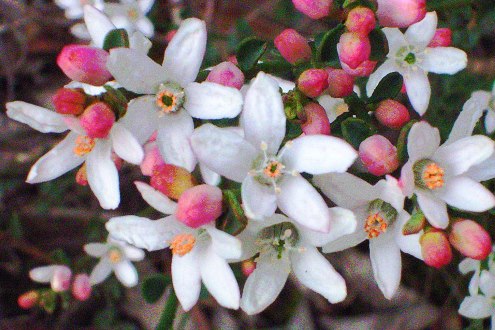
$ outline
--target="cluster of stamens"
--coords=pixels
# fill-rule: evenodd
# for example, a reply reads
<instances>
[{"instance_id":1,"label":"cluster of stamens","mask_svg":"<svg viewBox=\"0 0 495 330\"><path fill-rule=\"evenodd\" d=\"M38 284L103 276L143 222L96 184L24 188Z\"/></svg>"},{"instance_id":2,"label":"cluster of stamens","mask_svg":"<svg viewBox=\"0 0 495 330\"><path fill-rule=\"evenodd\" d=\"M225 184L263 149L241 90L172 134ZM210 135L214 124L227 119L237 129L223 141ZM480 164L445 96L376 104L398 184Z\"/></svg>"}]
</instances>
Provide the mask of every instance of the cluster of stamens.
<instances>
[{"instance_id":1,"label":"cluster of stamens","mask_svg":"<svg viewBox=\"0 0 495 330\"><path fill-rule=\"evenodd\" d=\"M119 263L122 259L122 254L120 250L116 248L111 248L108 253L108 258L110 261L110 262L114 264Z\"/></svg>"},{"instance_id":2,"label":"cluster of stamens","mask_svg":"<svg viewBox=\"0 0 495 330\"><path fill-rule=\"evenodd\" d=\"M368 208L368 216L365 222L364 229L369 239L376 238L381 234L386 232L389 226L397 219L398 213L396 209L390 204L380 199L375 199L369 203Z\"/></svg>"},{"instance_id":3,"label":"cluster of stamens","mask_svg":"<svg viewBox=\"0 0 495 330\"><path fill-rule=\"evenodd\" d=\"M189 234L179 234L173 238L170 244L170 250L171 248L173 254L178 254L179 256L183 256L190 252L193 248L196 242L196 238L193 235Z\"/></svg>"},{"instance_id":4,"label":"cluster of stamens","mask_svg":"<svg viewBox=\"0 0 495 330\"><path fill-rule=\"evenodd\" d=\"M80 135L76 138L75 145L75 146L73 150L74 153L79 156L83 156L90 152L91 152L95 145L95 139L89 137L84 135Z\"/></svg>"},{"instance_id":5,"label":"cluster of stamens","mask_svg":"<svg viewBox=\"0 0 495 330\"><path fill-rule=\"evenodd\" d=\"M160 110L162 114L166 114L171 113L178 111L183 104L185 95L184 91L178 86L174 84L161 84L155 100L156 104Z\"/></svg>"},{"instance_id":6,"label":"cluster of stamens","mask_svg":"<svg viewBox=\"0 0 495 330\"><path fill-rule=\"evenodd\" d=\"M375 213L370 215L369 215L367 219L366 220L364 230L367 232L368 238L374 238L387 231L388 225L386 221L381 217L379 213Z\"/></svg>"},{"instance_id":7,"label":"cluster of stamens","mask_svg":"<svg viewBox=\"0 0 495 330\"><path fill-rule=\"evenodd\" d=\"M288 222L283 222L265 228L260 231L256 240L256 245L260 246L260 252L269 252L275 250L278 259L281 259L284 251L287 250L295 249L299 252L303 252L301 248L296 248L296 246L299 241L299 234L296 227L292 223Z\"/></svg>"},{"instance_id":8,"label":"cluster of stamens","mask_svg":"<svg viewBox=\"0 0 495 330\"><path fill-rule=\"evenodd\" d=\"M426 189L435 190L443 187L445 182L444 178L445 174L444 169L434 162L428 159L424 159L415 163L413 167L414 174L415 180L415 184L420 187Z\"/></svg>"},{"instance_id":9,"label":"cluster of stamens","mask_svg":"<svg viewBox=\"0 0 495 330\"><path fill-rule=\"evenodd\" d=\"M414 46L409 45L411 46L406 46L402 47L397 51L396 56L396 60L398 64L404 68L409 68L413 70L417 70L417 64L421 63L423 61L422 58L423 56L421 52L419 53L415 50Z\"/></svg>"}]
</instances>

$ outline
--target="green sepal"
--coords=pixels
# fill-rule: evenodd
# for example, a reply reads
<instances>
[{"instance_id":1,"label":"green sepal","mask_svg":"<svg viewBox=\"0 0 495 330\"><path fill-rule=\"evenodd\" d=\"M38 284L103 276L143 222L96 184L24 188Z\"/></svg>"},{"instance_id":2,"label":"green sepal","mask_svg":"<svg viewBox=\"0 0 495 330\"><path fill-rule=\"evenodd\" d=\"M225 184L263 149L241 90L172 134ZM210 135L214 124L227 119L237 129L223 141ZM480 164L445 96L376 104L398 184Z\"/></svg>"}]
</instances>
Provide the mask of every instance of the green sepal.
<instances>
[{"instance_id":1,"label":"green sepal","mask_svg":"<svg viewBox=\"0 0 495 330\"><path fill-rule=\"evenodd\" d=\"M413 213L402 229L402 233L405 235L410 235L415 234L421 231L425 226L427 221L425 216L421 210L417 209Z\"/></svg>"},{"instance_id":2,"label":"green sepal","mask_svg":"<svg viewBox=\"0 0 495 330\"><path fill-rule=\"evenodd\" d=\"M129 38L127 33L125 29L114 29L107 33L107 34L104 39L103 45L102 49L109 51L110 49L122 47L129 48Z\"/></svg>"}]
</instances>

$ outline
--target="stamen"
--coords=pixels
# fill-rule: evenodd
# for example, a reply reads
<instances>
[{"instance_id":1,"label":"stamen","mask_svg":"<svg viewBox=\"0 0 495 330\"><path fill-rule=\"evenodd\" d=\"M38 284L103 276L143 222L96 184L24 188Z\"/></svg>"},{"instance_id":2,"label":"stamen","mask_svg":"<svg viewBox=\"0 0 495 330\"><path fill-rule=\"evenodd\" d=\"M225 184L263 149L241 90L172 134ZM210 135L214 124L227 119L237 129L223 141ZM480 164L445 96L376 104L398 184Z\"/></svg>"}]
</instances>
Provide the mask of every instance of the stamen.
<instances>
[{"instance_id":1,"label":"stamen","mask_svg":"<svg viewBox=\"0 0 495 330\"><path fill-rule=\"evenodd\" d=\"M170 250L171 248L173 254L178 254L179 256L183 256L190 252L193 248L195 244L196 240L194 236L190 234L180 234L176 236L175 236L170 244Z\"/></svg>"},{"instance_id":2,"label":"stamen","mask_svg":"<svg viewBox=\"0 0 495 330\"><path fill-rule=\"evenodd\" d=\"M89 137L84 135L80 135L76 138L75 145L73 152L78 156L83 156L90 152L91 152L95 145L95 139Z\"/></svg>"},{"instance_id":3,"label":"stamen","mask_svg":"<svg viewBox=\"0 0 495 330\"><path fill-rule=\"evenodd\" d=\"M444 183L444 170L439 166L435 163L431 163L424 167L422 179L425 185L431 190L437 189L443 187Z\"/></svg>"},{"instance_id":4,"label":"stamen","mask_svg":"<svg viewBox=\"0 0 495 330\"><path fill-rule=\"evenodd\" d=\"M122 259L122 254L119 249L113 248L108 252L108 257L111 263L115 264L120 262Z\"/></svg>"},{"instance_id":5,"label":"stamen","mask_svg":"<svg viewBox=\"0 0 495 330\"><path fill-rule=\"evenodd\" d=\"M268 147L267 143L263 141L262 141L260 145L260 148L262 151L266 151Z\"/></svg>"},{"instance_id":6,"label":"stamen","mask_svg":"<svg viewBox=\"0 0 495 330\"><path fill-rule=\"evenodd\" d=\"M369 239L377 237L382 233L386 232L387 230L388 225L386 221L382 218L379 213L375 213L370 215L369 215L365 223L364 230L368 233L368 237Z\"/></svg>"},{"instance_id":7,"label":"stamen","mask_svg":"<svg viewBox=\"0 0 495 330\"><path fill-rule=\"evenodd\" d=\"M167 90L163 90L156 95L156 102L157 106L161 108L161 110L165 113L170 113L176 111L177 105L178 103L177 96L173 93Z\"/></svg>"},{"instance_id":8,"label":"stamen","mask_svg":"<svg viewBox=\"0 0 495 330\"><path fill-rule=\"evenodd\" d=\"M277 178L281 176L282 172L282 170L286 167L281 163L277 161L273 160L266 165L263 172L265 176L269 177L270 178Z\"/></svg>"}]
</instances>

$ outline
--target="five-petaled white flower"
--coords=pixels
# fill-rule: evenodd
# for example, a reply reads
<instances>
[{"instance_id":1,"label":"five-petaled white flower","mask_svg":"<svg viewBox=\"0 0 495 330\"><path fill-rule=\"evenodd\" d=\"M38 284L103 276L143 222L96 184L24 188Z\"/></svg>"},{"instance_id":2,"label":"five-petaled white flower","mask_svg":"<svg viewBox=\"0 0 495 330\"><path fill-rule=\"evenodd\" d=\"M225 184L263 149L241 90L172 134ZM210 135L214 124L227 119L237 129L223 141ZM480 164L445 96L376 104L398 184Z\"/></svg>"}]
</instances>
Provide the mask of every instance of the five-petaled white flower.
<instances>
[{"instance_id":1,"label":"five-petaled white flower","mask_svg":"<svg viewBox=\"0 0 495 330\"><path fill-rule=\"evenodd\" d=\"M486 136L477 135L463 137L451 143L446 143L440 146L440 138L439 131L425 122L418 122L412 126L407 139L407 147L409 158L407 162L403 167L401 173L401 184L404 194L409 197L416 193L419 206L430 223L435 227L445 229L449 223L447 211L447 204L465 211L482 212L495 206L495 196L468 173L472 167L483 162L493 154L494 148L494 142Z\"/></svg>"},{"instance_id":2,"label":"five-petaled white flower","mask_svg":"<svg viewBox=\"0 0 495 330\"><path fill-rule=\"evenodd\" d=\"M372 266L374 275L379 287L387 299L391 299L397 290L401 280L401 251L422 259L419 238L422 233L407 235L402 234L403 225L409 220L410 216L407 212L403 210L404 196L395 178L388 176L386 180L382 180L373 186L365 181L349 173L340 173L320 175L314 178L315 185L321 189L323 193L339 206L350 209L355 213L357 224L357 230L323 246L323 252L328 253L345 250L358 244L368 239Z\"/></svg>"},{"instance_id":3,"label":"five-petaled white flower","mask_svg":"<svg viewBox=\"0 0 495 330\"><path fill-rule=\"evenodd\" d=\"M231 180L242 183L242 203L247 216L252 219L261 220L265 217L273 215L278 206L286 215L313 230L328 232L330 221L329 212L325 202L316 189L301 176L300 172L315 174L346 171L357 157L356 151L346 142L338 138L321 135L302 136L290 141L279 151L280 146L285 136L286 120L282 100L277 82L261 71L250 85L246 93L244 107L240 120L244 133L244 138L236 134L207 123L196 129L191 138L191 144L198 159L210 169Z\"/></svg>"},{"instance_id":4,"label":"five-petaled white flower","mask_svg":"<svg viewBox=\"0 0 495 330\"><path fill-rule=\"evenodd\" d=\"M418 114L423 115L427 110L431 94L431 90L427 75L430 72L442 74L454 74L466 67L467 63L467 56L465 52L459 49L452 47L437 47L433 48L427 47L435 34L438 20L436 12L431 12L426 14L425 18L421 21L410 26L404 34L398 28L383 28L382 30L386 36L389 47L389 52L386 60L374 73L370 75L366 88L368 96L371 96L377 86L384 76L392 72L399 72L403 77L408 97L413 107Z\"/></svg>"},{"instance_id":5,"label":"five-petaled white flower","mask_svg":"<svg viewBox=\"0 0 495 330\"><path fill-rule=\"evenodd\" d=\"M322 295L332 303L344 301L347 293L345 281L335 270L326 258L316 248L354 231L356 226L356 221L351 211L337 207L329 209L332 216L331 223L332 227L331 232L324 234L310 230L289 218L279 214L275 214L261 222L251 221L239 237L243 243L243 255L241 259L245 259L253 257L259 253L256 259L256 268L246 281L241 300L241 307L247 314L255 314L260 312L270 305L277 297L283 288L291 270L302 284Z\"/></svg>"},{"instance_id":6,"label":"five-petaled white flower","mask_svg":"<svg viewBox=\"0 0 495 330\"><path fill-rule=\"evenodd\" d=\"M154 34L154 25L146 15L151 9L155 1L156 0L121 0L120 3L106 3L104 7L104 11L110 18L114 25L118 28L123 28L130 34L134 33L136 30L151 38Z\"/></svg>"},{"instance_id":7,"label":"five-petaled white flower","mask_svg":"<svg viewBox=\"0 0 495 330\"><path fill-rule=\"evenodd\" d=\"M196 160L189 142L189 138L194 129L192 117L202 119L235 118L242 109L242 96L239 90L210 82L198 83L194 82L198 74L206 48L206 29L204 21L194 18L190 18L183 21L180 27L165 51L163 64L159 65L144 54L131 49L120 48L111 50L107 66L118 83L128 90L137 93L147 95L136 98L129 103L128 108L138 110L138 116L128 121L141 131L139 140L143 142L158 128L157 141L162 155L167 162L174 165L183 167L190 171L194 169Z\"/></svg>"}]
</instances>

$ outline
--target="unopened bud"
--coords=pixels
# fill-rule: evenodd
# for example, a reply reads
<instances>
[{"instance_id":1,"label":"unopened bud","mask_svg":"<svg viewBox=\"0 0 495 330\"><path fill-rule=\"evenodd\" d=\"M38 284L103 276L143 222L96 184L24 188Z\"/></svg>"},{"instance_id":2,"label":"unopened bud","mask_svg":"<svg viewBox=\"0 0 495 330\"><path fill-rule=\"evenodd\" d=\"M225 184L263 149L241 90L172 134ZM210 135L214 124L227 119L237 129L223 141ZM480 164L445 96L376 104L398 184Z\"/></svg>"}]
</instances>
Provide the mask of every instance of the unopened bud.
<instances>
[{"instance_id":1,"label":"unopened bud","mask_svg":"<svg viewBox=\"0 0 495 330\"><path fill-rule=\"evenodd\" d=\"M397 150L388 139L381 135L373 135L364 140L359 147L359 157L369 172L374 175L380 176L394 172L398 168L399 164Z\"/></svg>"},{"instance_id":2,"label":"unopened bud","mask_svg":"<svg viewBox=\"0 0 495 330\"><path fill-rule=\"evenodd\" d=\"M56 112L62 114L76 115L80 115L84 110L86 100L86 96L82 90L64 88L60 88L52 98L52 101L54 105Z\"/></svg>"},{"instance_id":3,"label":"unopened bud","mask_svg":"<svg viewBox=\"0 0 495 330\"><path fill-rule=\"evenodd\" d=\"M222 192L218 187L204 184L201 185L196 186L187 190L180 196L176 213L177 220L178 219L189 227L196 228L214 221L222 214Z\"/></svg>"},{"instance_id":4,"label":"unopened bud","mask_svg":"<svg viewBox=\"0 0 495 330\"><path fill-rule=\"evenodd\" d=\"M77 276L76 274L72 287L72 293L75 298L80 301L84 301L88 299L90 297L92 289L89 277L87 274L78 274Z\"/></svg>"},{"instance_id":5,"label":"unopened bud","mask_svg":"<svg viewBox=\"0 0 495 330\"><path fill-rule=\"evenodd\" d=\"M339 42L337 46L339 58L341 63L346 64L349 68L354 69L358 67L361 63L369 59L371 52L371 45L368 37L364 35L354 32L346 32L341 35Z\"/></svg>"},{"instance_id":6,"label":"unopened bud","mask_svg":"<svg viewBox=\"0 0 495 330\"><path fill-rule=\"evenodd\" d=\"M323 69L308 69L301 74L298 79L297 84L300 91L307 96L313 98L320 96L324 90L328 88L328 73Z\"/></svg>"},{"instance_id":7,"label":"unopened bud","mask_svg":"<svg viewBox=\"0 0 495 330\"><path fill-rule=\"evenodd\" d=\"M483 260L492 252L492 242L489 233L484 228L474 221L466 219L461 219L454 222L449 237L450 242L454 248L458 250L462 254L467 257L478 260Z\"/></svg>"},{"instance_id":8,"label":"unopened bud","mask_svg":"<svg viewBox=\"0 0 495 330\"><path fill-rule=\"evenodd\" d=\"M256 262L255 262L251 259L249 259L242 262L241 267L242 273L247 277L251 275L254 271L256 268Z\"/></svg>"},{"instance_id":9,"label":"unopened bud","mask_svg":"<svg viewBox=\"0 0 495 330\"><path fill-rule=\"evenodd\" d=\"M87 174L86 167L86 163L84 163L79 169L77 172L75 177L76 183L82 186L87 186L88 184Z\"/></svg>"},{"instance_id":10,"label":"unopened bud","mask_svg":"<svg viewBox=\"0 0 495 330\"><path fill-rule=\"evenodd\" d=\"M165 163L160 153L158 145L154 142L148 142L144 147L144 156L143 160L140 165L140 167L142 174L148 176L152 176L154 168L158 166L165 165Z\"/></svg>"},{"instance_id":11,"label":"unopened bud","mask_svg":"<svg viewBox=\"0 0 495 330\"><path fill-rule=\"evenodd\" d=\"M333 0L292 0L293 3L296 9L312 19L319 19L328 16L330 13L331 8L333 4Z\"/></svg>"},{"instance_id":12,"label":"unopened bud","mask_svg":"<svg viewBox=\"0 0 495 330\"><path fill-rule=\"evenodd\" d=\"M424 260L427 265L437 268L441 268L441 267L450 263L452 259L452 252L446 233L441 230L435 228L431 228L424 233L420 238L420 242L422 255Z\"/></svg>"},{"instance_id":13,"label":"unopened bud","mask_svg":"<svg viewBox=\"0 0 495 330\"><path fill-rule=\"evenodd\" d=\"M106 51L100 48L83 45L67 45L62 50L57 59L57 64L70 79L80 82L96 86L101 86L110 80L112 76L110 72L106 69L106 64L109 53Z\"/></svg>"},{"instance_id":14,"label":"unopened bud","mask_svg":"<svg viewBox=\"0 0 495 330\"><path fill-rule=\"evenodd\" d=\"M85 109L83 113L80 117L80 124L85 130L87 134L90 138L103 138L107 137L115 121L115 115L109 105L103 102L96 102L91 105Z\"/></svg>"},{"instance_id":15,"label":"unopened bud","mask_svg":"<svg viewBox=\"0 0 495 330\"><path fill-rule=\"evenodd\" d=\"M39 299L39 294L38 292L33 290L34 291L29 291L19 296L17 301L19 306L23 309L29 309L33 307L38 303Z\"/></svg>"},{"instance_id":16,"label":"unopened bud","mask_svg":"<svg viewBox=\"0 0 495 330\"><path fill-rule=\"evenodd\" d=\"M428 47L447 47L451 46L452 42L452 32L450 28L438 28L435 33L434 36L428 45Z\"/></svg>"},{"instance_id":17,"label":"unopened bud","mask_svg":"<svg viewBox=\"0 0 495 330\"><path fill-rule=\"evenodd\" d=\"M388 99L381 102L375 112L375 116L378 121L383 125L389 128L395 129L399 129L410 120L410 115L408 109L401 103L394 100Z\"/></svg>"},{"instance_id":18,"label":"unopened bud","mask_svg":"<svg viewBox=\"0 0 495 330\"><path fill-rule=\"evenodd\" d=\"M328 116L325 111L323 107L317 103L311 102L304 106L305 120L301 125L302 131L307 135L322 134L326 135L330 135L330 124Z\"/></svg>"},{"instance_id":19,"label":"unopened bud","mask_svg":"<svg viewBox=\"0 0 495 330\"><path fill-rule=\"evenodd\" d=\"M345 22L346 27L348 31L352 32L356 32L364 35L368 35L375 27L376 23L375 16L374 12L370 9L366 7L354 7L349 13Z\"/></svg>"},{"instance_id":20,"label":"unopened bud","mask_svg":"<svg viewBox=\"0 0 495 330\"><path fill-rule=\"evenodd\" d=\"M376 14L380 25L387 27L392 27L405 28L422 20L426 14L426 0L377 0L378 6Z\"/></svg>"},{"instance_id":21,"label":"unopened bud","mask_svg":"<svg viewBox=\"0 0 495 330\"><path fill-rule=\"evenodd\" d=\"M288 61L289 63L294 64L299 61L307 60L311 59L311 49L306 39L295 30L293 29L286 29L275 38L274 42L275 46L278 50L284 59Z\"/></svg>"},{"instance_id":22,"label":"unopened bud","mask_svg":"<svg viewBox=\"0 0 495 330\"><path fill-rule=\"evenodd\" d=\"M328 82L329 86L327 91L330 96L334 98L343 98L352 94L354 86L354 77L350 75L342 69L337 69L327 68L326 70L328 74Z\"/></svg>"},{"instance_id":23,"label":"unopened bud","mask_svg":"<svg viewBox=\"0 0 495 330\"><path fill-rule=\"evenodd\" d=\"M184 191L195 186L195 181L191 173L183 168L169 164L165 164L154 167L150 181L150 185L155 189L161 192L170 198L178 200Z\"/></svg>"},{"instance_id":24,"label":"unopened bud","mask_svg":"<svg viewBox=\"0 0 495 330\"><path fill-rule=\"evenodd\" d=\"M372 73L375 68L377 63L376 61L367 60L362 62L359 66L354 69L351 69L347 64L343 63L341 63L342 67L343 70L350 75L354 77L368 77Z\"/></svg>"},{"instance_id":25,"label":"unopened bud","mask_svg":"<svg viewBox=\"0 0 495 330\"><path fill-rule=\"evenodd\" d=\"M54 271L53 276L50 282L52 290L56 292L62 292L68 290L70 287L72 273L69 267L65 266L58 266Z\"/></svg>"},{"instance_id":26,"label":"unopened bud","mask_svg":"<svg viewBox=\"0 0 495 330\"><path fill-rule=\"evenodd\" d=\"M220 84L224 86L231 87L235 88L240 90L244 84L244 75L240 69L237 66L230 62L223 62L213 67L206 79L208 81Z\"/></svg>"}]
</instances>

